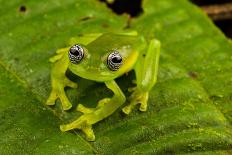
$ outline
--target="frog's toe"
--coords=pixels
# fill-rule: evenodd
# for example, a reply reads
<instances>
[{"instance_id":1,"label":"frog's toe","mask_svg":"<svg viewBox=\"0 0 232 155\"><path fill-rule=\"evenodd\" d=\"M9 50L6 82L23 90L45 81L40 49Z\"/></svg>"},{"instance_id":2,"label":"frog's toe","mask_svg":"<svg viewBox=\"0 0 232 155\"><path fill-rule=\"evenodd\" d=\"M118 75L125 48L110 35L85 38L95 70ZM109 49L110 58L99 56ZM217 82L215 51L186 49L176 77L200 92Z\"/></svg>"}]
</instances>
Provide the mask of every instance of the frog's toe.
<instances>
[{"instance_id":1,"label":"frog's toe","mask_svg":"<svg viewBox=\"0 0 232 155\"><path fill-rule=\"evenodd\" d=\"M66 95L64 91L65 90L59 89L53 89L51 92L50 96L49 97L46 102L46 105L55 105L57 99L59 98L61 102L62 106L62 109L65 110L69 110L72 106L72 105Z\"/></svg>"},{"instance_id":2,"label":"frog's toe","mask_svg":"<svg viewBox=\"0 0 232 155\"><path fill-rule=\"evenodd\" d=\"M52 91L49 97L46 102L46 105L54 105L58 97L57 93L54 91Z\"/></svg>"},{"instance_id":3,"label":"frog's toe","mask_svg":"<svg viewBox=\"0 0 232 155\"><path fill-rule=\"evenodd\" d=\"M147 102L145 103L141 103L140 106L139 110L143 112L147 111Z\"/></svg>"},{"instance_id":4,"label":"frog's toe","mask_svg":"<svg viewBox=\"0 0 232 155\"><path fill-rule=\"evenodd\" d=\"M137 104L140 104L140 106L139 110L144 112L145 111L147 110L148 93L149 92L141 93L134 91L130 97L129 96L129 101L130 101L129 105L125 106L122 110L125 114L129 114L132 110Z\"/></svg>"},{"instance_id":5,"label":"frog's toe","mask_svg":"<svg viewBox=\"0 0 232 155\"><path fill-rule=\"evenodd\" d=\"M60 93L59 96L59 97L61 101L63 110L67 110L71 109L72 105L65 94L64 93Z\"/></svg>"},{"instance_id":6,"label":"frog's toe","mask_svg":"<svg viewBox=\"0 0 232 155\"><path fill-rule=\"evenodd\" d=\"M129 104L128 106L125 106L122 110L124 113L128 115L128 113L129 115L132 110L132 108Z\"/></svg>"},{"instance_id":7,"label":"frog's toe","mask_svg":"<svg viewBox=\"0 0 232 155\"><path fill-rule=\"evenodd\" d=\"M83 115L76 120L68 124L62 125L60 125L60 130L63 132L75 129L80 129L84 132L86 136L88 141L93 141L95 140L95 136L93 131L92 129L92 125L87 122L91 122L92 118L94 117L96 117L90 114L85 114Z\"/></svg>"},{"instance_id":8,"label":"frog's toe","mask_svg":"<svg viewBox=\"0 0 232 155\"><path fill-rule=\"evenodd\" d=\"M95 109L96 108L88 108L81 104L78 104L78 105L76 110L85 114L93 112Z\"/></svg>"},{"instance_id":9,"label":"frog's toe","mask_svg":"<svg viewBox=\"0 0 232 155\"><path fill-rule=\"evenodd\" d=\"M83 128L82 130L85 134L88 141L95 141L95 135L93 131L92 126L88 126L90 127Z\"/></svg>"},{"instance_id":10,"label":"frog's toe","mask_svg":"<svg viewBox=\"0 0 232 155\"><path fill-rule=\"evenodd\" d=\"M86 135L86 139L89 141L95 141L95 135L94 133L91 124L90 126L82 127L82 128L78 126L72 126L69 124L65 125L60 125L60 130L63 132L71 130L76 128L77 129L81 129L84 133Z\"/></svg>"},{"instance_id":11,"label":"frog's toe","mask_svg":"<svg viewBox=\"0 0 232 155\"><path fill-rule=\"evenodd\" d=\"M63 110L66 110L64 111L71 109L72 107L72 105L71 104L67 105L69 104L65 105L62 106Z\"/></svg>"},{"instance_id":12,"label":"frog's toe","mask_svg":"<svg viewBox=\"0 0 232 155\"><path fill-rule=\"evenodd\" d=\"M73 88L77 88L79 86L74 82L72 81L67 78L66 77L64 81L66 86Z\"/></svg>"},{"instance_id":13,"label":"frog's toe","mask_svg":"<svg viewBox=\"0 0 232 155\"><path fill-rule=\"evenodd\" d=\"M68 124L66 124L60 125L60 130L63 132L75 129L79 129L83 128L87 126L86 124L86 120L83 119L83 115L76 120Z\"/></svg>"},{"instance_id":14,"label":"frog's toe","mask_svg":"<svg viewBox=\"0 0 232 155\"><path fill-rule=\"evenodd\" d=\"M99 101L98 102L97 108L100 107L102 107L112 99L109 98L104 98Z\"/></svg>"},{"instance_id":15,"label":"frog's toe","mask_svg":"<svg viewBox=\"0 0 232 155\"><path fill-rule=\"evenodd\" d=\"M70 129L66 126L68 125L60 125L60 130L63 132L68 131Z\"/></svg>"}]
</instances>

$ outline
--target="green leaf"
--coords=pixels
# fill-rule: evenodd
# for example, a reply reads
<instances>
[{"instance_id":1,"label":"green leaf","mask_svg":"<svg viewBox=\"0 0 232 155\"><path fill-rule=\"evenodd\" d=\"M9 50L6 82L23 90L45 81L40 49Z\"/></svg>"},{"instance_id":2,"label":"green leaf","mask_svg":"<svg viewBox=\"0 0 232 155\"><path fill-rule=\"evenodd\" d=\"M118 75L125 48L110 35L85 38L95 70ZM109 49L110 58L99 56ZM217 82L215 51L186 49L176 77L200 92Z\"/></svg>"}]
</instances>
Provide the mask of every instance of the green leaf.
<instances>
[{"instance_id":1,"label":"green leaf","mask_svg":"<svg viewBox=\"0 0 232 155\"><path fill-rule=\"evenodd\" d=\"M115 15L105 4L95 0L68 0L26 1L22 0L14 1L6 1L0 0L0 106L0 154L140 154L229 154L232 150L232 132L231 128L232 116L232 54L232 42L225 37L197 7L185 0L156 0L143 0L143 14L128 23L128 17ZM77 118L81 114L73 110L64 113L60 108L59 103L53 108L49 108L43 105L50 92L50 65L48 61L49 57L53 56L57 49L65 46L69 38L85 33L112 31L120 31L128 27L137 31L148 38L155 37L161 41L162 45L158 81L150 94L148 111L144 113L135 111L128 116L123 116L120 109L108 118L94 125L94 129L96 136L96 142L87 142L81 132L77 130L63 133L59 131L59 125ZM90 81L71 75L79 85L79 89L68 89L67 93L74 107L79 103L92 107L96 106L97 101L112 94L103 84ZM127 96L127 88L132 85L131 81L134 77L133 72L116 80ZM26 8L25 12L19 10L22 5Z\"/></svg>"}]
</instances>

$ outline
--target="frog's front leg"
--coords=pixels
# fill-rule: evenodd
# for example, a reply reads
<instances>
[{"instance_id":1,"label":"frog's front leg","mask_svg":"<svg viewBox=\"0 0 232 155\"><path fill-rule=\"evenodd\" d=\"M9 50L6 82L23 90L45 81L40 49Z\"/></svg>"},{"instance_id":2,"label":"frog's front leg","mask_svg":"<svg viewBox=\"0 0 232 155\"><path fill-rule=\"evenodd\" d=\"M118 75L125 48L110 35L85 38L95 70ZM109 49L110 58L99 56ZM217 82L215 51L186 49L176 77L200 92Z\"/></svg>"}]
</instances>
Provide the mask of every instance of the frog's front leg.
<instances>
[{"instance_id":1,"label":"frog's front leg","mask_svg":"<svg viewBox=\"0 0 232 155\"><path fill-rule=\"evenodd\" d=\"M49 97L47 100L46 104L49 105L54 105L56 100L59 98L61 100L62 106L63 109L66 110L70 109L72 106L72 105L66 95L64 89L67 85L69 87L76 88L77 86L77 84L71 81L66 77L65 73L68 67L68 63L69 63L68 59L68 55L67 53L69 50L69 48L63 48L56 51L57 55L49 59L53 63L52 65L51 77L52 89Z\"/></svg>"},{"instance_id":2,"label":"frog's front leg","mask_svg":"<svg viewBox=\"0 0 232 155\"><path fill-rule=\"evenodd\" d=\"M96 123L109 116L110 115L124 103L126 99L123 93L118 86L115 81L109 81L105 82L106 86L113 91L114 95L112 98L107 98L103 99L98 102L98 106L95 108L87 108L82 105L78 105L78 110L82 112L84 114L76 120L68 124L60 126L61 131L66 131L74 129L80 129L85 133L87 138L89 141L93 141L95 140L95 136L93 131L92 129L92 125Z\"/></svg>"},{"instance_id":3,"label":"frog's front leg","mask_svg":"<svg viewBox=\"0 0 232 155\"><path fill-rule=\"evenodd\" d=\"M125 114L129 114L135 105L140 104L140 111L146 111L147 109L147 103L149 95L149 92L155 84L157 80L158 65L159 61L160 49L160 43L158 40L152 39L154 40L151 40L146 53L145 54L141 54L138 61L135 66L136 80L137 85L133 90L133 92L129 98L129 105L128 105L122 109Z\"/></svg>"},{"instance_id":4,"label":"frog's front leg","mask_svg":"<svg viewBox=\"0 0 232 155\"><path fill-rule=\"evenodd\" d=\"M59 98L61 101L63 109L66 110L70 109L72 106L65 93L64 88L67 86L74 88L78 87L76 86L78 85L68 79L65 75L65 73L69 65L68 50L69 52L70 47L66 47L68 48L63 48L56 51L57 56L56 54L54 57L50 58L50 62L54 63L53 64L51 74L52 90L48 99L47 100L46 104L49 105L54 105L56 100ZM101 33L95 33L91 34L87 34L79 37L74 37L69 40L69 45L71 46L77 43L83 44L85 45L89 43L98 37L102 35Z\"/></svg>"}]
</instances>

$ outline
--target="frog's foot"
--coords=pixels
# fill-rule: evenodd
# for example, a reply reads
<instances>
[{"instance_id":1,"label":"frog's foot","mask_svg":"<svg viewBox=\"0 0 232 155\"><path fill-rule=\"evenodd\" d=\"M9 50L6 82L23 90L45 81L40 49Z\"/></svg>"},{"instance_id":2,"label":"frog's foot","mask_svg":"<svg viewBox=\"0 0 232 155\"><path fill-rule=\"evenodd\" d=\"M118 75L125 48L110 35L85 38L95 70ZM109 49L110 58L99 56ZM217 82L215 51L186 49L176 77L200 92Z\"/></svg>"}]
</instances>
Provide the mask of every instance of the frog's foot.
<instances>
[{"instance_id":1,"label":"frog's foot","mask_svg":"<svg viewBox=\"0 0 232 155\"><path fill-rule=\"evenodd\" d=\"M93 141L95 140L95 136L93 131L92 126L90 122L91 122L91 118L93 117L93 114L89 113L90 114L85 114L80 117L76 120L68 124L62 125L60 125L60 130L63 132L68 131L74 129L78 129L82 130L85 134L87 138L88 141Z\"/></svg>"},{"instance_id":2,"label":"frog's foot","mask_svg":"<svg viewBox=\"0 0 232 155\"><path fill-rule=\"evenodd\" d=\"M148 92L142 92L135 90L134 90L132 94L129 98L129 103L130 101L129 105L125 106L122 110L125 114L129 114L132 110L137 104L140 104L140 106L139 110L144 112L145 111L147 110L147 104L148 96Z\"/></svg>"},{"instance_id":3,"label":"frog's foot","mask_svg":"<svg viewBox=\"0 0 232 155\"><path fill-rule=\"evenodd\" d=\"M82 130L85 134L87 138L87 140L92 141L96 140L95 139L95 136L93 131L92 129L92 125L99 121L103 119L112 113L111 108L112 106L108 103L112 102L110 98L104 98L98 102L98 104L96 108L88 108L81 104L78 104L77 109L79 111L83 113L83 115L81 116L76 120L68 124L59 126L62 132L74 129L78 129Z\"/></svg>"},{"instance_id":4,"label":"frog's foot","mask_svg":"<svg viewBox=\"0 0 232 155\"><path fill-rule=\"evenodd\" d=\"M65 110L69 110L72 106L72 105L66 95L64 89L64 87L69 86L67 87L77 88L77 84L71 81L67 78L65 76L63 83L61 84L53 85L52 90L49 97L46 102L46 105L54 105L57 99L59 98L62 104L62 108Z\"/></svg>"}]
</instances>

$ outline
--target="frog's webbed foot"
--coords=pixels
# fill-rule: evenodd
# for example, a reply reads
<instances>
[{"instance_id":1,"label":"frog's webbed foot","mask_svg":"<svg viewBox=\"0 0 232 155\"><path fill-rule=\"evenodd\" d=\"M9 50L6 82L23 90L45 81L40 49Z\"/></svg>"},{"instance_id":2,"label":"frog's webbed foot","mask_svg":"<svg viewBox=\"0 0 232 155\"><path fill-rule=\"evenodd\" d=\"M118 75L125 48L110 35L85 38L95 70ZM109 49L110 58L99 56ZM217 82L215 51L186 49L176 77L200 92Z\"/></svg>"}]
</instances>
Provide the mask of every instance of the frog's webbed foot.
<instances>
[{"instance_id":1,"label":"frog's webbed foot","mask_svg":"<svg viewBox=\"0 0 232 155\"><path fill-rule=\"evenodd\" d=\"M91 120L94 116L94 113L87 113L83 115L76 120L68 124L62 125L60 125L60 130L64 132L69 130L76 129L80 129L84 132L86 136L88 141L93 141L95 140L95 136L92 128Z\"/></svg>"},{"instance_id":2,"label":"frog's webbed foot","mask_svg":"<svg viewBox=\"0 0 232 155\"><path fill-rule=\"evenodd\" d=\"M60 99L62 106L63 109L66 110L70 109L72 106L65 93L64 88L66 87L77 88L77 84L73 82L66 77L65 73L68 67L69 61L68 55L66 54L69 49L69 47L65 48L57 49L56 54L58 54L49 59L52 64L51 78L52 88L51 92L46 102L47 105L54 105L57 99Z\"/></svg>"},{"instance_id":3,"label":"frog's webbed foot","mask_svg":"<svg viewBox=\"0 0 232 155\"><path fill-rule=\"evenodd\" d=\"M137 90L135 86L134 88L130 88L129 91L133 91L133 92L129 98L128 101L129 99L129 105L125 106L122 110L125 114L129 114L132 110L137 104L140 104L140 106L139 110L142 111L146 111L147 109L148 93L149 92L144 92L138 91L138 88Z\"/></svg>"},{"instance_id":4,"label":"frog's webbed foot","mask_svg":"<svg viewBox=\"0 0 232 155\"><path fill-rule=\"evenodd\" d=\"M54 80L53 84L54 83L52 87L52 90L49 97L46 102L47 105L54 105L57 99L59 98L62 104L62 108L65 110L71 109L72 105L67 97L65 92L64 89L66 87L77 88L77 84L73 82L66 77L64 77L61 83L57 82L57 84Z\"/></svg>"},{"instance_id":5,"label":"frog's webbed foot","mask_svg":"<svg viewBox=\"0 0 232 155\"><path fill-rule=\"evenodd\" d=\"M100 117L102 117L100 113L103 111L105 104L109 103L111 99L109 98L105 98L101 100L100 100L96 108L88 108L81 104L78 104L77 109L77 111L79 111L83 113L83 115L81 116L76 120L70 123L65 125L61 125L60 128L62 132L74 129L80 129L84 132L86 136L88 141L93 141L95 140L95 136L92 127L92 123L93 125L96 121L96 119L103 119Z\"/></svg>"},{"instance_id":6,"label":"frog's webbed foot","mask_svg":"<svg viewBox=\"0 0 232 155\"><path fill-rule=\"evenodd\" d=\"M52 89L49 97L46 102L47 105L54 105L57 99L60 99L62 106L63 109L66 110L70 109L72 106L72 105L67 97L65 92L64 89L66 87L77 88L77 84L73 82L66 77L65 73L68 67L69 61L68 55L66 54L69 50L69 47L57 49L56 54L58 54L49 59L52 64L51 79L52 85Z\"/></svg>"}]
</instances>

